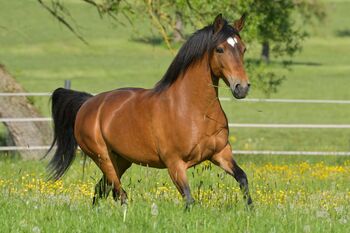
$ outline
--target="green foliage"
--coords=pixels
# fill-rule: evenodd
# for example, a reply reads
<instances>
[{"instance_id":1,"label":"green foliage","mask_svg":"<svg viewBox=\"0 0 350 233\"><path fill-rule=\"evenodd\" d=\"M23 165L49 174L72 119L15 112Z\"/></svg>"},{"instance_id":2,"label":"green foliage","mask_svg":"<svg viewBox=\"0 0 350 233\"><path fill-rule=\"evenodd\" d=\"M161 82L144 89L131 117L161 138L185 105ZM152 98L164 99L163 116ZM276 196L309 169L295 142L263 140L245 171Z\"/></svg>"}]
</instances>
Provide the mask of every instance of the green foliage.
<instances>
[{"instance_id":1,"label":"green foliage","mask_svg":"<svg viewBox=\"0 0 350 233\"><path fill-rule=\"evenodd\" d=\"M194 28L208 23L221 11L228 19L232 20L238 18L242 13L247 12L248 16L246 26L243 31L242 35L246 43L269 43L271 47L271 53L276 57L292 57L296 52L301 51L303 39L307 36L307 31L306 24L314 22L314 19L322 19L325 15L324 9L319 2L304 0L300 1L290 0L274 1L252 0L217 0L211 1L203 0L191 1L191 5L187 0L179 0L174 1L180 8L185 22L189 22ZM267 95L277 92L278 86L283 82L284 78L269 70L266 64L259 62L251 62L247 64L247 68L253 83Z\"/></svg>"},{"instance_id":2,"label":"green foliage","mask_svg":"<svg viewBox=\"0 0 350 233\"><path fill-rule=\"evenodd\" d=\"M266 97L269 97L272 93L276 93L279 87L285 79L286 77L283 75L278 75L269 68L269 65L264 62L260 61L252 60L248 60L245 65L249 76L252 82L256 86L263 92Z\"/></svg>"},{"instance_id":3,"label":"green foliage","mask_svg":"<svg viewBox=\"0 0 350 233\"><path fill-rule=\"evenodd\" d=\"M325 14L323 6L316 0L283 0L277 1L255 0L196 0L192 1L186 0L145 0L141 1L127 0L123 1L119 0L81 0L96 8L101 17L108 16L112 18L115 22L124 23L119 15L124 16L130 24L135 24L146 21L155 29L158 35L162 37L168 48L174 53L172 39L174 33L176 29L176 23L180 20L186 29L191 32L211 23L218 13L222 13L227 19L232 21L240 16L244 12L248 13L248 19L242 35L244 39L247 43L269 43L271 47L271 52L274 57L290 57L302 49L302 42L307 34L307 29L304 25L314 22L314 19L320 19L324 18ZM284 78L278 76L274 73L266 69L266 65L259 63L253 63L249 65L252 82L255 82L255 86L259 88L267 95L276 92L278 87ZM65 21L64 16L72 17L69 12L62 4L59 0L51 0L52 7L45 5L57 19L69 26L69 21ZM74 28L70 26L71 31L81 37ZM42 4L42 0L37 0Z\"/></svg>"}]
</instances>

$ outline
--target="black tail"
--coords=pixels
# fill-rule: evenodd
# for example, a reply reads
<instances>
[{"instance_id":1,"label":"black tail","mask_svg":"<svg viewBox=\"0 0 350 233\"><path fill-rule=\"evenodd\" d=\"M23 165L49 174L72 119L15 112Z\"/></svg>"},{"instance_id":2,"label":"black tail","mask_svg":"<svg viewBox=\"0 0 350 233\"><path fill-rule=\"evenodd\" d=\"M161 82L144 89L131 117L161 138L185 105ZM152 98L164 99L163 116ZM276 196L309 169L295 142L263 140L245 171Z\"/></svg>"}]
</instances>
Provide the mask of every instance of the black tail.
<instances>
[{"instance_id":1,"label":"black tail","mask_svg":"<svg viewBox=\"0 0 350 233\"><path fill-rule=\"evenodd\" d=\"M74 136L74 128L76 116L78 111L84 102L93 95L87 93L75 91L70 90L62 88L57 88L53 93L51 97L52 103L52 115L54 126L54 138L51 146L47 153L49 153L53 148L55 144L57 144L57 148L53 157L49 163L48 167L50 179L57 180L64 174L71 164L75 157L75 152L77 148L77 143Z\"/></svg>"}]
</instances>

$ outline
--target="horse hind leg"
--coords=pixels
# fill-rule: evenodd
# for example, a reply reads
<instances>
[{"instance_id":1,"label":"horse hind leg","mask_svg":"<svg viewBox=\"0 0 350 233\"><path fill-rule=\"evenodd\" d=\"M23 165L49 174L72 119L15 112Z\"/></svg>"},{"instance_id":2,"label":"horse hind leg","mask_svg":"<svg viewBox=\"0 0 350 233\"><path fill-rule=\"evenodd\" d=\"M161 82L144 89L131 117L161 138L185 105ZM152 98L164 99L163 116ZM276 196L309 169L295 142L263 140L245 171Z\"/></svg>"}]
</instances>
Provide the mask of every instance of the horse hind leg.
<instances>
[{"instance_id":1,"label":"horse hind leg","mask_svg":"<svg viewBox=\"0 0 350 233\"><path fill-rule=\"evenodd\" d=\"M93 198L93 205L97 205L100 198L101 199L107 199L107 196L108 198L110 192L112 191L113 187L112 183L110 183L107 179L105 175L103 175L101 179L99 181L95 186L95 190Z\"/></svg>"},{"instance_id":2,"label":"horse hind leg","mask_svg":"<svg viewBox=\"0 0 350 233\"><path fill-rule=\"evenodd\" d=\"M100 199L107 199L111 191L112 191L113 198L116 202L117 201L119 200L119 196L117 191L114 188L113 184L107 180L106 176L104 174L96 185L95 184L95 188L92 205L97 205ZM121 196L125 199L122 200L122 204L126 203L127 201L127 195L126 191L122 188L121 187L121 192L126 193Z\"/></svg>"},{"instance_id":3,"label":"horse hind leg","mask_svg":"<svg viewBox=\"0 0 350 233\"><path fill-rule=\"evenodd\" d=\"M120 180L125 171L130 167L132 163L124 159L120 156L116 155L112 153L109 153L115 161L113 164L114 170L115 172L108 171L104 171L100 165L100 167L103 173L104 173L102 177L95 187L95 191L93 199L93 205L97 204L99 199L103 198L106 199L112 190L113 197L115 201L121 200L122 205L127 203L127 194L121 186ZM114 179L114 182L109 181ZM103 166L106 167L111 167L109 166ZM108 177L109 174L109 179Z\"/></svg>"},{"instance_id":4,"label":"horse hind leg","mask_svg":"<svg viewBox=\"0 0 350 233\"><path fill-rule=\"evenodd\" d=\"M121 180L122 177L125 172L132 164L131 162L125 159L119 155L112 153L115 159L115 166L118 178ZM119 197L120 198L122 206L123 204L127 204L127 194L125 190L121 187L119 191L119 192L113 189L113 197L115 201L118 201Z\"/></svg>"}]
</instances>

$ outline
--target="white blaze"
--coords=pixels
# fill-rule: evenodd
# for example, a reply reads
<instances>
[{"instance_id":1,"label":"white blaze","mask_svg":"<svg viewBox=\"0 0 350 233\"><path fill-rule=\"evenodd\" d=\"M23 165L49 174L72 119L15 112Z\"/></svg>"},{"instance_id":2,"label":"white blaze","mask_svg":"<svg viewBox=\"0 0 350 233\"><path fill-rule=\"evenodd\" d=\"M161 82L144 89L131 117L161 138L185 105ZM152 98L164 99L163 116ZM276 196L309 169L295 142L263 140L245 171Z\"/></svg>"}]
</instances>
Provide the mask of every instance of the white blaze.
<instances>
[{"instance_id":1,"label":"white blaze","mask_svg":"<svg viewBox=\"0 0 350 233\"><path fill-rule=\"evenodd\" d=\"M235 46L238 42L236 38L229 37L227 40L227 43L231 45L232 47L236 47Z\"/></svg>"}]
</instances>

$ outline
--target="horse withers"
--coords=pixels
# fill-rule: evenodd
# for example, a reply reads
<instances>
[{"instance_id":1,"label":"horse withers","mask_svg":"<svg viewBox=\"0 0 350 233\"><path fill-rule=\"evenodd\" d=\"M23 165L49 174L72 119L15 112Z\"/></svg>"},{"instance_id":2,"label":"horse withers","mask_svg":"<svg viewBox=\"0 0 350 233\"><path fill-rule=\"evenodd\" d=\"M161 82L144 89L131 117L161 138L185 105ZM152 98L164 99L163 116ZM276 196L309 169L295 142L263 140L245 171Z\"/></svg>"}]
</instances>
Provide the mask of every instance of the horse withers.
<instances>
[{"instance_id":1,"label":"horse withers","mask_svg":"<svg viewBox=\"0 0 350 233\"><path fill-rule=\"evenodd\" d=\"M218 85L220 78L230 88L234 97L238 99L243 98L247 95L249 88L249 82L243 64L243 56L245 52L245 46L239 34L244 24L244 15L232 25L228 24L226 20L220 14L215 19L213 24L195 32L182 46L163 77L153 89L127 88L118 89L93 96L89 94L60 88L55 90L52 96L52 114L54 125L54 138L51 149L57 143L57 148L53 157L49 164L49 168L52 179L57 180L66 172L73 160L78 147L95 162L102 172L103 176L96 186L93 201L94 205L101 197L107 197L111 190L116 201L119 197L123 205L127 200L127 195L121 184L121 178L125 171L134 163L145 166L157 168L167 168L170 176L178 190L185 199L187 207L194 202L190 190L186 173L187 169L204 161L209 160L222 168L237 180L248 204L252 203L248 187L248 181L245 173L237 164L233 158L231 147L228 140L229 131L227 119L218 98Z\"/></svg>"}]
</instances>

